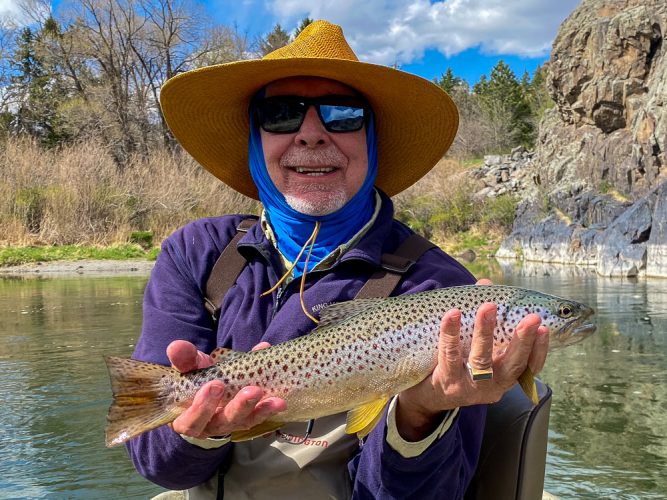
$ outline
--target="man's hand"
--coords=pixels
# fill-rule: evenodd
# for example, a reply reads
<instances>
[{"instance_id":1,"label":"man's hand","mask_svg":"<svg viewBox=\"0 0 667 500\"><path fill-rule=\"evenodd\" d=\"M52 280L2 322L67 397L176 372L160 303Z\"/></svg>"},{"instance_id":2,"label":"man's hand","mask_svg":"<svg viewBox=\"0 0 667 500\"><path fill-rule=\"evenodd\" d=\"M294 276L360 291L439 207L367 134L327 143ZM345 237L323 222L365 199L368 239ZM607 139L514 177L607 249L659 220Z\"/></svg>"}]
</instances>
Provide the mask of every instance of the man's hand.
<instances>
[{"instance_id":1,"label":"man's hand","mask_svg":"<svg viewBox=\"0 0 667 500\"><path fill-rule=\"evenodd\" d=\"M409 441L419 441L432 433L440 422L442 412L458 407L497 402L508 389L512 387L527 366L535 375L541 371L545 363L548 347L548 329L541 325L541 318L535 314L528 315L521 320L511 341L505 351L493 353L493 333L496 322L496 305L487 302L479 308L476 316L470 353L467 359L462 358L460 338L460 326L461 312L455 309L449 311L444 315L440 327L438 362L432 374L419 384L399 394L396 415L397 428L402 437ZM478 370L493 369L493 379L473 381L465 363ZM491 284L487 279L477 284Z\"/></svg>"},{"instance_id":2,"label":"man's hand","mask_svg":"<svg viewBox=\"0 0 667 500\"><path fill-rule=\"evenodd\" d=\"M172 428L177 433L201 439L226 435L234 431L248 429L255 426L286 409L286 403L282 398L272 397L263 399L265 392L258 386L247 386L242 389L225 405L221 405L225 387L222 381L211 381L203 386L196 394L191 406L172 422ZM211 366L215 363L210 356L196 349L194 345L186 341L179 340L171 343L167 349L167 355L174 368L182 373ZM253 348L253 350L269 347L269 343L263 342Z\"/></svg>"}]
</instances>

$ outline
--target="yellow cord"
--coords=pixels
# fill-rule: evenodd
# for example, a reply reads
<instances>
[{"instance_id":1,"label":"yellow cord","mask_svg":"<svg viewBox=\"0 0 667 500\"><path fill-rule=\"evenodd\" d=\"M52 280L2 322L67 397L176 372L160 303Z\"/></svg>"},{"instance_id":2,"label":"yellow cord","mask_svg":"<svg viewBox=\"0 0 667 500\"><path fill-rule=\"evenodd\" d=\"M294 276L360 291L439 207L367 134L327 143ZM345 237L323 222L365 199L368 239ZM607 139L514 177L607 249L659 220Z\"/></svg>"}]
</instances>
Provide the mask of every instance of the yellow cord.
<instances>
[{"instance_id":1,"label":"yellow cord","mask_svg":"<svg viewBox=\"0 0 667 500\"><path fill-rule=\"evenodd\" d=\"M309 250L307 254L304 267L304 271L302 275L301 280L299 294L301 306L303 311L306 316L312 320L315 324L319 324L319 321L307 311L304 301L303 296L306 275L308 266L309 258L311 254L314 244L315 240L319 231L320 223L321 222L317 221L312 237L312 241L310 245Z\"/></svg>"},{"instance_id":2,"label":"yellow cord","mask_svg":"<svg viewBox=\"0 0 667 500\"><path fill-rule=\"evenodd\" d=\"M280 285L290 274L298 262L301 256L310 243L314 244L314 239L317 235L319 231L320 223L319 221L316 221L315 227L313 232L309 238L306 241L304 245L294 261L287 270L284 274L273 287L266 291L261 294L260 297L270 294L277 289ZM312 244L311 249L312 251Z\"/></svg>"},{"instance_id":3,"label":"yellow cord","mask_svg":"<svg viewBox=\"0 0 667 500\"><path fill-rule=\"evenodd\" d=\"M260 296L262 297L271 293L278 288L283 281L288 277L296 265L307 246L308 248L304 268L301 279L299 293L300 301L302 309L305 315L315 323L319 325L319 321L307 311L303 297L305 282L308 266L309 259L317 236L321 225L317 220L312 234L305 243L295 260L290 267L272 288L264 292Z\"/></svg>"}]
</instances>

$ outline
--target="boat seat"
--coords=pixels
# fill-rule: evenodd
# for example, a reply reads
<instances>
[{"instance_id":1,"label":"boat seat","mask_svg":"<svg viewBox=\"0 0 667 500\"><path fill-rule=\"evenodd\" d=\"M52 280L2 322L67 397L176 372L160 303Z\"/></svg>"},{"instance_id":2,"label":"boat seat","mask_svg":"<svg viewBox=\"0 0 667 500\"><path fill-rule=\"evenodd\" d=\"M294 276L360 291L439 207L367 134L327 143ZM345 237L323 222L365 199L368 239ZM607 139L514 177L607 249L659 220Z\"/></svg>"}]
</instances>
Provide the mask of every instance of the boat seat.
<instances>
[{"instance_id":1,"label":"boat seat","mask_svg":"<svg viewBox=\"0 0 667 500\"><path fill-rule=\"evenodd\" d=\"M508 391L499 402L489 406L478 466L465 496L465 500L541 500L543 495L546 460L548 429L552 392L550 388L540 381L536 380L539 402L535 407L517 385Z\"/></svg>"}]
</instances>

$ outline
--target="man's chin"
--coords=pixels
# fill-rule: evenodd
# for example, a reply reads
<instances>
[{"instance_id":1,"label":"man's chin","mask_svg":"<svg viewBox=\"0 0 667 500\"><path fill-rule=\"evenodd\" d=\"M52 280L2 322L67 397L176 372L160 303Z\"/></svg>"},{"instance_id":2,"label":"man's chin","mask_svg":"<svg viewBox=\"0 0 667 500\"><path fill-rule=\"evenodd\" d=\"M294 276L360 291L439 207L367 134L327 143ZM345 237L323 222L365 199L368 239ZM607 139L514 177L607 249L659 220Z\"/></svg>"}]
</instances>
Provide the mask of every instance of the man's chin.
<instances>
[{"instance_id":1,"label":"man's chin","mask_svg":"<svg viewBox=\"0 0 667 500\"><path fill-rule=\"evenodd\" d=\"M318 192L315 197L311 192L310 196L306 195L301 195L297 196L288 194L285 195L285 199L288 205L297 212L307 215L314 216L323 216L331 214L343 207L348 201L346 194L343 192L330 192L328 193Z\"/></svg>"}]
</instances>

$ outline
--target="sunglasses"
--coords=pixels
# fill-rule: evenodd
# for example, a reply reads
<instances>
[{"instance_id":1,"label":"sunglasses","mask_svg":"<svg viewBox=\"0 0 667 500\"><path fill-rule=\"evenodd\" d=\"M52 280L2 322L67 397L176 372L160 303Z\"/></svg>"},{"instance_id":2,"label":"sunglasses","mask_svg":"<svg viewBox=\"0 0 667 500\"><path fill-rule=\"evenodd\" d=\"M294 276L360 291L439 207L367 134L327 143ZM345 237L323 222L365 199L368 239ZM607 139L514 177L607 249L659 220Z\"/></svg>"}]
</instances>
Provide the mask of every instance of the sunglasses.
<instances>
[{"instance_id":1,"label":"sunglasses","mask_svg":"<svg viewBox=\"0 0 667 500\"><path fill-rule=\"evenodd\" d=\"M300 129L310 106L314 106L323 125L328 132L342 133L359 131L364 125L370 114L370 108L367 102L360 97L344 95L328 95L316 97L306 97L287 95L281 95L255 99L252 105L260 126L264 131L274 133L295 133Z\"/></svg>"}]
</instances>

